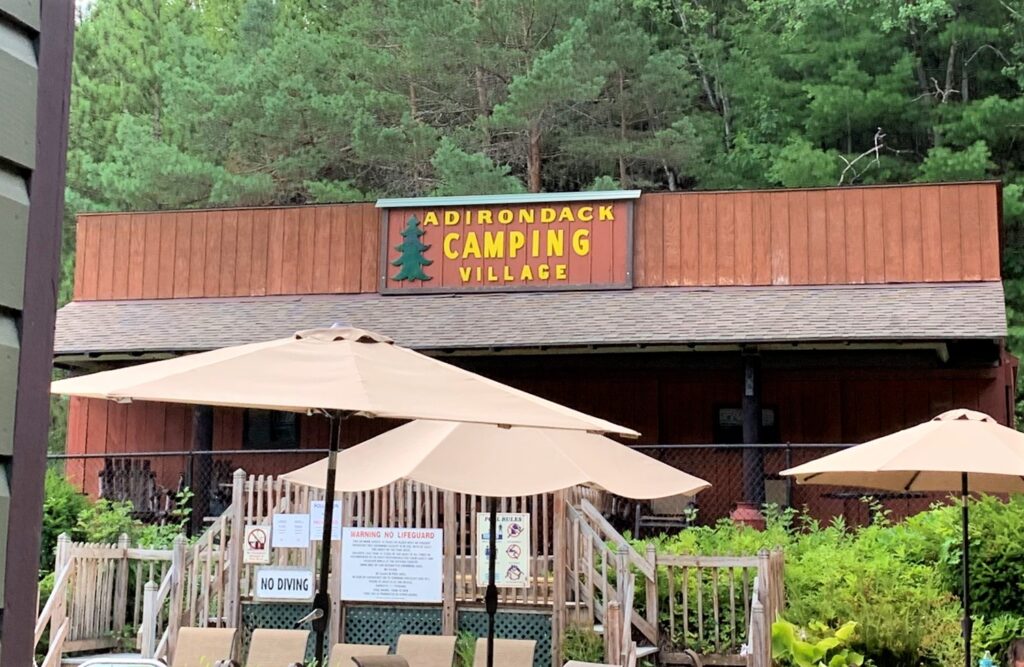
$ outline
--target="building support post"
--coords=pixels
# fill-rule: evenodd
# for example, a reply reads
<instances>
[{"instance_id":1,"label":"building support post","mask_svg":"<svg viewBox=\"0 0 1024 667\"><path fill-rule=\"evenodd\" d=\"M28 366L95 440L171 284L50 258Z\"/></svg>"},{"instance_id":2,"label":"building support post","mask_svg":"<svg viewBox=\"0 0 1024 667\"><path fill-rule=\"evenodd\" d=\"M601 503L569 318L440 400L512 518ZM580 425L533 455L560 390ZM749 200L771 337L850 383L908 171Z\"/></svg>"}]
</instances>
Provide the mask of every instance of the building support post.
<instances>
[{"instance_id":1,"label":"building support post","mask_svg":"<svg viewBox=\"0 0 1024 667\"><path fill-rule=\"evenodd\" d=\"M194 406L192 410L192 451L188 467L189 474L188 485L192 494L190 519L188 528L190 537L201 534L204 527L204 518L209 514L211 497L212 471L212 459L209 453L213 451L213 433L214 427L213 408L209 406Z\"/></svg>"},{"instance_id":2,"label":"building support post","mask_svg":"<svg viewBox=\"0 0 1024 667\"><path fill-rule=\"evenodd\" d=\"M764 525L764 518L760 510L765 501L764 468L763 449L753 446L743 449L742 468L743 498L732 514L733 521L762 529ZM744 369L742 404L742 416L743 444L748 445L760 445L762 412L761 401L761 375L760 358L756 351L745 351L743 355Z\"/></svg>"}]
</instances>

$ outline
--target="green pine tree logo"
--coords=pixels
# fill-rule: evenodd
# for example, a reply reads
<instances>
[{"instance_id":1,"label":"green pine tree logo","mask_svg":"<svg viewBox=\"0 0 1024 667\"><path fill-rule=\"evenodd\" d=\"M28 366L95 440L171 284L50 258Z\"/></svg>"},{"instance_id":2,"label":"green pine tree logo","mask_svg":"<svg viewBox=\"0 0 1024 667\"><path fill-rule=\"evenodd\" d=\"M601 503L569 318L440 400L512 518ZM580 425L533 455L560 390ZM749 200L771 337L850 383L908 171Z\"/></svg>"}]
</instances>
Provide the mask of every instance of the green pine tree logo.
<instances>
[{"instance_id":1,"label":"green pine tree logo","mask_svg":"<svg viewBox=\"0 0 1024 667\"><path fill-rule=\"evenodd\" d=\"M410 281L414 280L427 281L433 279L424 273L423 268L432 264L433 260L428 259L423 255L431 246L423 243L419 240L425 232L420 228L418 219L412 215L408 220L406 228L400 233L403 238L403 242L393 248L401 253L399 257L391 262L393 266L401 268L392 278L393 281Z\"/></svg>"}]
</instances>

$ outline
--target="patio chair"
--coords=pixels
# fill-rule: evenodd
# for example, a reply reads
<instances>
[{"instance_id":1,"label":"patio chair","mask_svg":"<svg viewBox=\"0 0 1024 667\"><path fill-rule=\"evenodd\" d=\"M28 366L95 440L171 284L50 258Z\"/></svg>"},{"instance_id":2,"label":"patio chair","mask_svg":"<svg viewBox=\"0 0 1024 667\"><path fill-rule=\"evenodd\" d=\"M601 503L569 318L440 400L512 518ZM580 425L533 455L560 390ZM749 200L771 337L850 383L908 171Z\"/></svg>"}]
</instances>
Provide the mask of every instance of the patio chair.
<instances>
[{"instance_id":1,"label":"patio chair","mask_svg":"<svg viewBox=\"0 0 1024 667\"><path fill-rule=\"evenodd\" d=\"M389 645L375 645L344 643L337 643L331 648L329 660L329 667L352 667L352 662L354 657L387 655L390 649Z\"/></svg>"},{"instance_id":2,"label":"patio chair","mask_svg":"<svg viewBox=\"0 0 1024 667\"><path fill-rule=\"evenodd\" d=\"M640 536L643 528L652 528L660 532L666 529L682 529L689 525L687 510L695 506L695 500L693 496L685 495L677 495L653 499L649 502L650 513L643 513L641 504L636 505L635 535Z\"/></svg>"},{"instance_id":3,"label":"patio chair","mask_svg":"<svg viewBox=\"0 0 1024 667\"><path fill-rule=\"evenodd\" d=\"M236 628L206 628L184 627L179 630L175 644L171 667L214 667L221 663L230 663L236 635Z\"/></svg>"},{"instance_id":4,"label":"patio chair","mask_svg":"<svg viewBox=\"0 0 1024 667\"><path fill-rule=\"evenodd\" d=\"M452 667L455 653L456 636L400 635L397 641L395 654L404 657L410 667Z\"/></svg>"},{"instance_id":5,"label":"patio chair","mask_svg":"<svg viewBox=\"0 0 1024 667\"><path fill-rule=\"evenodd\" d=\"M351 658L356 667L409 667L408 663L403 656L382 654L384 655L356 655Z\"/></svg>"},{"instance_id":6,"label":"patio chair","mask_svg":"<svg viewBox=\"0 0 1024 667\"><path fill-rule=\"evenodd\" d=\"M494 667L532 667L534 662L534 656L536 641L532 640L504 639L494 639ZM481 638L477 640L474 657L474 667L487 667L487 638Z\"/></svg>"},{"instance_id":7,"label":"patio chair","mask_svg":"<svg viewBox=\"0 0 1024 667\"><path fill-rule=\"evenodd\" d=\"M564 667L617 667L616 665L612 665L605 663L596 663L572 660L565 662Z\"/></svg>"},{"instance_id":8,"label":"patio chair","mask_svg":"<svg viewBox=\"0 0 1024 667\"><path fill-rule=\"evenodd\" d=\"M310 632L306 630L282 629L257 629L253 631L249 647L247 659L245 663L246 667L289 667L293 665L304 665L307 645Z\"/></svg>"}]
</instances>

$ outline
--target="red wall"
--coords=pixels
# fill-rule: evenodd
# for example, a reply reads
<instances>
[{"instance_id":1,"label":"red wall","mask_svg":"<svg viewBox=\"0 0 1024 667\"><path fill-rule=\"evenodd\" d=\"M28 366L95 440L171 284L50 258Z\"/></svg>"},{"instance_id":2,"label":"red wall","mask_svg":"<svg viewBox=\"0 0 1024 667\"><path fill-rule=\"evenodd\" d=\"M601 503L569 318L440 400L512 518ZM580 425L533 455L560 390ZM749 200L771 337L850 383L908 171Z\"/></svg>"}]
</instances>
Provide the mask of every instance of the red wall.
<instances>
[{"instance_id":1,"label":"red wall","mask_svg":"<svg viewBox=\"0 0 1024 667\"><path fill-rule=\"evenodd\" d=\"M999 280L998 184L970 184L865 187L751 192L644 194L636 203L634 237L634 285L639 287L694 285L846 284ZM261 209L234 209L81 215L78 221L74 298L78 300L134 299L374 292L379 288L380 216L373 203Z\"/></svg>"}]
</instances>

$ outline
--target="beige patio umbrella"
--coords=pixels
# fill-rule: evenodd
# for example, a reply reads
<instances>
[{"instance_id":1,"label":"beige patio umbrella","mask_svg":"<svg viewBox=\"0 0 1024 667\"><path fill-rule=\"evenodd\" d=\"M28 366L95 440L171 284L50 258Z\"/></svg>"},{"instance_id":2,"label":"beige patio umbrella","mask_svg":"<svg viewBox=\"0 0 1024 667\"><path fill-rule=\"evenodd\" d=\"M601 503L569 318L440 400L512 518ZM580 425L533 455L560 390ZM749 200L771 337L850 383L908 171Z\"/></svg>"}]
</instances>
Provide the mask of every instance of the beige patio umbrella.
<instances>
[{"instance_id":1,"label":"beige patio umbrella","mask_svg":"<svg viewBox=\"0 0 1024 667\"><path fill-rule=\"evenodd\" d=\"M795 477L798 483L836 485L902 491L960 491L962 510L964 635L967 667L970 667L971 620L970 616L968 510L967 500L970 491L998 493L1024 492L1024 433L1003 426L986 414L965 409L954 409L916 426L891 434L784 471L782 475Z\"/></svg>"},{"instance_id":2,"label":"beige patio umbrella","mask_svg":"<svg viewBox=\"0 0 1024 667\"><path fill-rule=\"evenodd\" d=\"M495 615L497 610L497 588L494 582L496 551L496 497L530 495L551 492L582 484L595 485L617 495L638 499L648 499L680 494L692 495L710 486L708 482L665 464L603 436L579 431L524 428L506 429L488 425L447 422L412 421L339 453L339 468L335 481L334 491L362 491L380 488L402 478L457 492L488 496L490 513L489 580L485 599L488 616L488 660L492 660ZM281 476L288 481L323 489L328 463L326 458Z\"/></svg>"},{"instance_id":3,"label":"beige patio umbrella","mask_svg":"<svg viewBox=\"0 0 1024 667\"><path fill-rule=\"evenodd\" d=\"M637 436L638 432L548 401L399 346L385 336L355 328L337 327L302 331L288 338L233 347L53 382L51 393L127 402L141 400L219 406L258 408L326 415L331 419L330 456L325 470L326 498L321 563L330 563L335 464L343 418L354 416L455 421L488 424L574 430ZM322 664L323 636L326 631L330 605L327 589L327 567L321 567L317 596L314 600L317 662Z\"/></svg>"},{"instance_id":4,"label":"beige patio umbrella","mask_svg":"<svg viewBox=\"0 0 1024 667\"><path fill-rule=\"evenodd\" d=\"M393 429L339 453L334 490L342 492L366 491L383 487L397 480L405 479L456 492L494 497L542 494L579 485L595 485L615 495L638 499L648 499L680 494L693 494L710 486L706 481L663 463L603 436L583 432L528 428L505 429L487 425L450 422L414 421ZM315 488L324 488L328 460L323 459L281 476L286 480Z\"/></svg>"}]
</instances>

